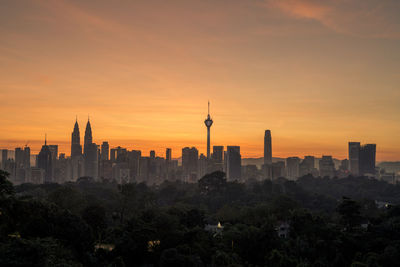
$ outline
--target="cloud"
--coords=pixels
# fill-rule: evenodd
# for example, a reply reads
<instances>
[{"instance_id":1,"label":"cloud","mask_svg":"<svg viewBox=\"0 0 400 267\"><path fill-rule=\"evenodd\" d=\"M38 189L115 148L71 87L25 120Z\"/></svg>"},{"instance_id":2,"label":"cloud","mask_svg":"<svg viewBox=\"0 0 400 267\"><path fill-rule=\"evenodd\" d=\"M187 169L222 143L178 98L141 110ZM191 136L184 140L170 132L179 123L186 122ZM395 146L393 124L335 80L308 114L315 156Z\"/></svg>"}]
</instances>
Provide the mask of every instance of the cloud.
<instances>
[{"instance_id":1,"label":"cloud","mask_svg":"<svg viewBox=\"0 0 400 267\"><path fill-rule=\"evenodd\" d=\"M296 19L305 19L317 21L326 27L338 33L362 37L373 38L400 39L400 5L400 1L396 0L326 0L322 1L318 0L265 0L267 7L277 9L287 15Z\"/></svg>"}]
</instances>

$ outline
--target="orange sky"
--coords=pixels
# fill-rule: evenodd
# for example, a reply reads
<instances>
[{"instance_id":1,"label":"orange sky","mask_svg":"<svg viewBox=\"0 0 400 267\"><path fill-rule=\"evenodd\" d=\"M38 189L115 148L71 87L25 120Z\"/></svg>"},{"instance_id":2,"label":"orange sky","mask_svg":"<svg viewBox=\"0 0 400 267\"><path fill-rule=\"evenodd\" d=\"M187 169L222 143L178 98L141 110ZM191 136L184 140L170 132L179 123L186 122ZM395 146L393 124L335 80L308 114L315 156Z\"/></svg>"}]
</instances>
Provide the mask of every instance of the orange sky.
<instances>
[{"instance_id":1,"label":"orange sky","mask_svg":"<svg viewBox=\"0 0 400 267\"><path fill-rule=\"evenodd\" d=\"M212 145L240 145L243 157L262 157L264 129L271 129L273 138L273 155L279 157L329 154L339 158L347 157L347 141L377 144L377 160L400 160L400 2L396 0L369 1L361 0L280 0L224 0L138 1L118 0L76 1L58 0L10 1L0 3L0 132L0 148L23 146L27 141L34 152L39 151L45 132L50 143L59 145L62 152L70 153L70 139L76 114L80 125L82 141L88 113L91 118L94 141L99 144L106 140L113 146L121 145L133 149L141 149L146 156L151 149L164 156L166 147L172 147L174 157L180 157L182 146L196 146L204 154L206 143L206 129L203 122L207 111L207 99L211 101L211 114L214 120L211 135Z\"/></svg>"}]
</instances>

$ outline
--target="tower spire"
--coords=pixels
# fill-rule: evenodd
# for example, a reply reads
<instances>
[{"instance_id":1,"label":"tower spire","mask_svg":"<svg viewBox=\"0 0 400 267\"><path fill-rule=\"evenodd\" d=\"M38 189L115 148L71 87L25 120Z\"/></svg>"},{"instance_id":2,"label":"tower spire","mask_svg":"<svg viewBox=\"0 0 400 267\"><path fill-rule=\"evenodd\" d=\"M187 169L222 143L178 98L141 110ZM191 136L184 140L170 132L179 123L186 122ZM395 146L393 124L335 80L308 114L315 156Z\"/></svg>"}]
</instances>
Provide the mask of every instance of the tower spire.
<instances>
[{"instance_id":1,"label":"tower spire","mask_svg":"<svg viewBox=\"0 0 400 267\"><path fill-rule=\"evenodd\" d=\"M45 145L47 145L47 133L45 133Z\"/></svg>"},{"instance_id":2,"label":"tower spire","mask_svg":"<svg viewBox=\"0 0 400 267\"><path fill-rule=\"evenodd\" d=\"M210 129L213 123L213 121L210 116L210 103L208 100L208 114L206 120L204 122L207 128L207 159L210 159Z\"/></svg>"}]
</instances>

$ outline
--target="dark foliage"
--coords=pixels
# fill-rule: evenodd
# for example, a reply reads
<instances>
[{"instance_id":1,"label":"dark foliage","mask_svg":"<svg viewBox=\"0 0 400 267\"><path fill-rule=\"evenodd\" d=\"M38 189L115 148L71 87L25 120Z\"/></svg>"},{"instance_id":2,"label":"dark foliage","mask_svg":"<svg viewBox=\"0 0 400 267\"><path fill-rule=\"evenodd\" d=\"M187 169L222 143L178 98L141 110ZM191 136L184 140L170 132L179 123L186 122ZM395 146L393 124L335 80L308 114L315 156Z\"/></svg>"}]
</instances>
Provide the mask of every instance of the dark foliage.
<instances>
[{"instance_id":1,"label":"dark foliage","mask_svg":"<svg viewBox=\"0 0 400 267\"><path fill-rule=\"evenodd\" d=\"M6 173L0 172L0 266L397 266L400 258L400 187L364 177L351 177L344 179L330 179L307 176L299 178L296 182L279 179L275 181L252 181L246 184L226 181L224 172L217 172L206 175L196 184L178 182L166 182L157 186L149 187L144 184L118 184L105 181L97 182L85 177L75 183L34 185L25 184L14 187L7 179ZM384 207L378 207L375 200L391 202ZM216 227L219 221L224 229ZM277 235L284 230L286 235Z\"/></svg>"}]
</instances>

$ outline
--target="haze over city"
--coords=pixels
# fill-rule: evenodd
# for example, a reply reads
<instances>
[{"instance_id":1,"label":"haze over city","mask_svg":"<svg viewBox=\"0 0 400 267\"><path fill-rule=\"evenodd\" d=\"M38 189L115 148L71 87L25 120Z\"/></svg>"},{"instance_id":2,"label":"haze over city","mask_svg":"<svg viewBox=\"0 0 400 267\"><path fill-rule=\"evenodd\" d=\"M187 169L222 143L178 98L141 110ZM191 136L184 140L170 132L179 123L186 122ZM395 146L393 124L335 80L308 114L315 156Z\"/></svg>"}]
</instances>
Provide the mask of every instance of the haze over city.
<instances>
[{"instance_id":1,"label":"haze over city","mask_svg":"<svg viewBox=\"0 0 400 267\"><path fill-rule=\"evenodd\" d=\"M172 148L173 157L179 157L181 149L186 146L196 146L202 154L206 152L206 130L203 123L207 110L207 101L211 100L211 112L213 120L211 145L239 145L243 157L263 157L264 129L272 129L274 157L280 157L328 154L340 159L347 158L349 141L378 144L376 154L378 162L400 160L399 88L400 80L400 21L398 1L311 1L232 1L118 1L118 4L108 1L5 1L0 4L0 77L1 115L0 148L12 149L24 146L28 141L33 153L37 154L43 144L46 132L49 144L59 144L59 152L70 154L71 130L77 115L80 125L84 125L89 114L93 129L93 141L99 144L106 139L112 147L119 146L141 150L146 155L153 149L159 155L164 155L166 146Z\"/></svg>"}]
</instances>

